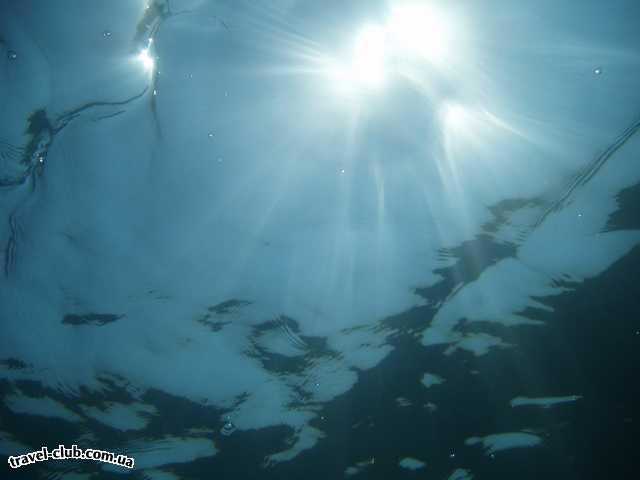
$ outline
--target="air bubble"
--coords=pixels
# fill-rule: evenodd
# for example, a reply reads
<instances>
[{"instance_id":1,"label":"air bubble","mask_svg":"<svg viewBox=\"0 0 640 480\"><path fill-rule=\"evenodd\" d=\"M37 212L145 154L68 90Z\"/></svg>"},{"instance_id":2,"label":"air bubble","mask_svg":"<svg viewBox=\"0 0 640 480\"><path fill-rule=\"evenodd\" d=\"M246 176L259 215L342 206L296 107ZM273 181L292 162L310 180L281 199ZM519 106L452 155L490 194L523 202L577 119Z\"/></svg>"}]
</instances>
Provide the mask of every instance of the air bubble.
<instances>
[{"instance_id":1,"label":"air bubble","mask_svg":"<svg viewBox=\"0 0 640 480\"><path fill-rule=\"evenodd\" d=\"M594 72L595 75L599 75L602 74L602 68L600 67L596 67L598 68L595 68L593 72Z\"/></svg>"},{"instance_id":2,"label":"air bubble","mask_svg":"<svg viewBox=\"0 0 640 480\"><path fill-rule=\"evenodd\" d=\"M13 60L17 59L17 53L15 51L11 50L9 50L7 55L8 57L8 59Z\"/></svg>"},{"instance_id":3,"label":"air bubble","mask_svg":"<svg viewBox=\"0 0 640 480\"><path fill-rule=\"evenodd\" d=\"M235 432L236 428L236 427L231 421L227 421L223 426L220 431L220 433L224 436L229 436Z\"/></svg>"},{"instance_id":4,"label":"air bubble","mask_svg":"<svg viewBox=\"0 0 640 480\"><path fill-rule=\"evenodd\" d=\"M103 37L107 38L111 37L112 33L112 32L108 30L104 30L106 31L103 31L102 36L103 34Z\"/></svg>"}]
</instances>

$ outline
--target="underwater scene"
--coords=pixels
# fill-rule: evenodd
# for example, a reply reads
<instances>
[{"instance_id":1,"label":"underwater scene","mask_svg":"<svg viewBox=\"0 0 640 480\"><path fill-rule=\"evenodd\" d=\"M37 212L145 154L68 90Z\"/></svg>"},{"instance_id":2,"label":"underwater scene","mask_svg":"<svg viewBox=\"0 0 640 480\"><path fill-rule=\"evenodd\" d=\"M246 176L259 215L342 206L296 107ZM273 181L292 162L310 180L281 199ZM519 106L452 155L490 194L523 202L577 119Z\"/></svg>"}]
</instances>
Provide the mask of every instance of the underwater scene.
<instances>
[{"instance_id":1,"label":"underwater scene","mask_svg":"<svg viewBox=\"0 0 640 480\"><path fill-rule=\"evenodd\" d=\"M0 479L85 480L301 479L566 480L636 478L640 416L640 6L639 0L0 0Z\"/></svg>"}]
</instances>

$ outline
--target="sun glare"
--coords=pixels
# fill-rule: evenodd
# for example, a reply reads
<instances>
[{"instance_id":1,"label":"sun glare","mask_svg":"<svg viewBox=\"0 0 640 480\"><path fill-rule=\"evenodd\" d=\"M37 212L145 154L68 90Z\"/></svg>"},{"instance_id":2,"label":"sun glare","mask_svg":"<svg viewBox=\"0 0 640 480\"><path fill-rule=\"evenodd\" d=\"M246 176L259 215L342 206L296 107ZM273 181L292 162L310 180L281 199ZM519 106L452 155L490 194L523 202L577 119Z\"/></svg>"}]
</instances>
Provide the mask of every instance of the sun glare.
<instances>
[{"instance_id":1,"label":"sun glare","mask_svg":"<svg viewBox=\"0 0 640 480\"><path fill-rule=\"evenodd\" d=\"M365 26L358 31L353 48L346 54L346 62L329 62L326 72L339 91L363 91L377 90L384 86L392 68L399 59L411 61L426 61L436 65L441 64L446 60L450 41L449 25L445 17L434 9L421 5L410 4L392 9L388 18L383 24Z\"/></svg>"},{"instance_id":2,"label":"sun glare","mask_svg":"<svg viewBox=\"0 0 640 480\"><path fill-rule=\"evenodd\" d=\"M153 57L150 52L153 44L153 38L149 38L147 47L141 50L138 54L136 58L139 63L141 63L145 71L150 72L154 71L155 65L155 61Z\"/></svg>"},{"instance_id":3,"label":"sun glare","mask_svg":"<svg viewBox=\"0 0 640 480\"><path fill-rule=\"evenodd\" d=\"M357 36L352 49L347 56L347 60L341 63L334 61L328 61L325 69L337 92L352 94L359 91L367 91L379 89L384 85L386 75L387 47L384 29L378 26L367 26L362 29Z\"/></svg>"},{"instance_id":4,"label":"sun glare","mask_svg":"<svg viewBox=\"0 0 640 480\"><path fill-rule=\"evenodd\" d=\"M469 112L462 106L458 104L449 104L444 107L443 116L444 123L447 128L454 130L459 129L465 126L469 121Z\"/></svg>"},{"instance_id":5,"label":"sun glare","mask_svg":"<svg viewBox=\"0 0 640 480\"><path fill-rule=\"evenodd\" d=\"M392 10L388 24L389 36L397 51L401 55L413 55L422 57L434 63L442 62L446 58L447 46L449 39L447 20L435 10L423 5L409 5L396 8Z\"/></svg>"},{"instance_id":6,"label":"sun glare","mask_svg":"<svg viewBox=\"0 0 640 480\"><path fill-rule=\"evenodd\" d=\"M356 82L364 86L374 88L380 87L384 83L385 73L386 51L387 47L386 42L386 32L380 27L369 26L363 29L357 36L354 51L352 69L352 73Z\"/></svg>"},{"instance_id":7,"label":"sun glare","mask_svg":"<svg viewBox=\"0 0 640 480\"><path fill-rule=\"evenodd\" d=\"M144 66L145 71L152 71L154 67L154 60L149 53L149 48L144 48L146 49L141 50L136 59Z\"/></svg>"}]
</instances>

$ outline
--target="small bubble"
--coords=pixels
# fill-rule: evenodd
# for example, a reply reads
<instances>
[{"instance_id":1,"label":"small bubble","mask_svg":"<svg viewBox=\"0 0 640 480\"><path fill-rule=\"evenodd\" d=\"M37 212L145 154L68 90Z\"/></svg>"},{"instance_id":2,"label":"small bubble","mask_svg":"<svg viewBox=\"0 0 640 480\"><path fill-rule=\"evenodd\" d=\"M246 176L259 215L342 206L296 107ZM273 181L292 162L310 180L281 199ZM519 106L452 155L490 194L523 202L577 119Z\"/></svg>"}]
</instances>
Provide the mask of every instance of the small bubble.
<instances>
[{"instance_id":1,"label":"small bubble","mask_svg":"<svg viewBox=\"0 0 640 480\"><path fill-rule=\"evenodd\" d=\"M103 34L103 37L107 38L111 37L112 33L112 32L108 30L104 30L106 31L103 31L102 36Z\"/></svg>"},{"instance_id":2,"label":"small bubble","mask_svg":"<svg viewBox=\"0 0 640 480\"><path fill-rule=\"evenodd\" d=\"M340 174L344 174L345 173L345 169L341 169L340 172Z\"/></svg>"},{"instance_id":3,"label":"small bubble","mask_svg":"<svg viewBox=\"0 0 640 480\"><path fill-rule=\"evenodd\" d=\"M218 157L217 160L218 163L222 163L223 160L222 157Z\"/></svg>"},{"instance_id":4,"label":"small bubble","mask_svg":"<svg viewBox=\"0 0 640 480\"><path fill-rule=\"evenodd\" d=\"M236 429L235 425L230 421L226 421L226 422L221 429L220 432L223 436L228 436L232 434Z\"/></svg>"},{"instance_id":5,"label":"small bubble","mask_svg":"<svg viewBox=\"0 0 640 480\"><path fill-rule=\"evenodd\" d=\"M595 68L593 72L594 72L594 74L598 75L602 74L602 68L600 67L596 67L598 68Z\"/></svg>"},{"instance_id":6,"label":"small bubble","mask_svg":"<svg viewBox=\"0 0 640 480\"><path fill-rule=\"evenodd\" d=\"M214 133L210 132L208 134L208 138L210 138L210 139L214 137Z\"/></svg>"},{"instance_id":7,"label":"small bubble","mask_svg":"<svg viewBox=\"0 0 640 480\"><path fill-rule=\"evenodd\" d=\"M10 60L15 60L17 57L17 53L15 51L11 50L9 50L7 55Z\"/></svg>"},{"instance_id":8,"label":"small bubble","mask_svg":"<svg viewBox=\"0 0 640 480\"><path fill-rule=\"evenodd\" d=\"M450 452L449 458L453 459L456 456L454 452L452 452L451 454Z\"/></svg>"}]
</instances>

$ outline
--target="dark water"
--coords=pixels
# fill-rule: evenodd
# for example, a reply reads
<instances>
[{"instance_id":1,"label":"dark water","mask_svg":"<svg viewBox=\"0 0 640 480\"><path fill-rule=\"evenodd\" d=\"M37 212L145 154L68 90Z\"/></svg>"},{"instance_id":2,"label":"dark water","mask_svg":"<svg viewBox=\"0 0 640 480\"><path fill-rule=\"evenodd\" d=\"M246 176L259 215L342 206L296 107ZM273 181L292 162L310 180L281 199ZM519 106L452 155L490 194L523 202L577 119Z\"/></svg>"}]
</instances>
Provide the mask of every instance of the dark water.
<instances>
[{"instance_id":1,"label":"dark water","mask_svg":"<svg viewBox=\"0 0 640 480\"><path fill-rule=\"evenodd\" d=\"M422 457L428 451L428 477L444 478L456 468L470 469L478 478L631 478L637 446L639 389L636 381L640 338L640 291L634 275L640 263L640 249L636 248L605 272L574 291L553 300L556 311L545 318L550 324L543 330L532 327L501 333L518 347L517 351L507 350L479 360L468 354L443 361L440 350L426 351L401 336L393 342L398 348L377 367L365 373L351 392L323 406L321 424L328 437L316 448L295 461L266 470L261 467L263 456L283 440L287 429L273 428L258 432L237 432L220 443L221 452L214 458L172 468L182 478L341 478L346 468L368 457L376 461L360 474L366 478L424 478L425 473L398 469L398 459L408 456ZM158 392L148 392L144 398L160 410L160 418L149 425L147 434L156 435L219 421L212 412ZM487 432L518 429L524 427L545 431L543 447L499 452L492 459L477 449L460 447L469 432ZM73 441L77 433L61 422L13 415L3 408L3 429L52 445ZM584 397L578 402L545 410L524 406L517 413L508 405L514 386L531 398L543 392L581 391ZM425 363L447 377L447 389L427 394L415 381ZM126 439L92 425L105 441L104 446L116 445ZM395 399L399 395L412 399L416 404L398 409ZM7 474L7 478L34 478L32 472ZM438 412L431 413L421 405L428 401L438 405ZM109 394L109 400L128 400L116 391ZM101 473L101 478L120 477Z\"/></svg>"}]
</instances>

